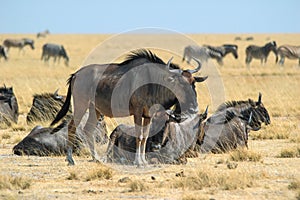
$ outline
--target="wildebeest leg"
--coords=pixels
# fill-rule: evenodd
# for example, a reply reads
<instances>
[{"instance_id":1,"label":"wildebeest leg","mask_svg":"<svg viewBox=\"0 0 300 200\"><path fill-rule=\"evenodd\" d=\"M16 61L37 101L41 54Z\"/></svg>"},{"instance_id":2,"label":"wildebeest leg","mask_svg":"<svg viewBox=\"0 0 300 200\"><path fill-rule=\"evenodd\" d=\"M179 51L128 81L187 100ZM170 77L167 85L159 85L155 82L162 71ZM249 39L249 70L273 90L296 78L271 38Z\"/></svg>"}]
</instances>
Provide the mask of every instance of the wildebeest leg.
<instances>
[{"instance_id":1,"label":"wildebeest leg","mask_svg":"<svg viewBox=\"0 0 300 200\"><path fill-rule=\"evenodd\" d=\"M300 59L299 57L298 66L300 66Z\"/></svg>"},{"instance_id":2,"label":"wildebeest leg","mask_svg":"<svg viewBox=\"0 0 300 200\"><path fill-rule=\"evenodd\" d=\"M220 66L223 66L223 62L222 58L217 58L217 61Z\"/></svg>"},{"instance_id":3,"label":"wildebeest leg","mask_svg":"<svg viewBox=\"0 0 300 200\"><path fill-rule=\"evenodd\" d=\"M246 58L246 64L248 68L250 64L250 63L252 59L253 58L249 55L247 55Z\"/></svg>"},{"instance_id":4,"label":"wildebeest leg","mask_svg":"<svg viewBox=\"0 0 300 200\"><path fill-rule=\"evenodd\" d=\"M75 143L76 137L75 132L76 134L76 127L74 123L74 119L72 119L69 124L68 127L68 134L67 151L67 155L66 160L68 161L68 165L73 165L75 164L73 159L72 156L72 152L73 146Z\"/></svg>"},{"instance_id":5,"label":"wildebeest leg","mask_svg":"<svg viewBox=\"0 0 300 200\"><path fill-rule=\"evenodd\" d=\"M143 163L141 159L141 142L143 138L142 131L142 116L138 115L140 114L135 114L134 117L135 128L136 144L136 152L135 156L134 165L141 166Z\"/></svg>"},{"instance_id":6,"label":"wildebeest leg","mask_svg":"<svg viewBox=\"0 0 300 200\"><path fill-rule=\"evenodd\" d=\"M145 153L147 140L149 135L150 127L150 122L151 118L144 118L143 127L143 137L141 141L141 158L144 165L147 165L148 164L145 157Z\"/></svg>"},{"instance_id":7,"label":"wildebeest leg","mask_svg":"<svg viewBox=\"0 0 300 200\"><path fill-rule=\"evenodd\" d=\"M281 56L279 63L279 65L283 65L285 60L285 57L283 56ZM300 60L299 61L300 63Z\"/></svg>"},{"instance_id":8,"label":"wildebeest leg","mask_svg":"<svg viewBox=\"0 0 300 200\"><path fill-rule=\"evenodd\" d=\"M57 57L58 56L54 56L53 64L54 63L55 64Z\"/></svg>"}]
</instances>

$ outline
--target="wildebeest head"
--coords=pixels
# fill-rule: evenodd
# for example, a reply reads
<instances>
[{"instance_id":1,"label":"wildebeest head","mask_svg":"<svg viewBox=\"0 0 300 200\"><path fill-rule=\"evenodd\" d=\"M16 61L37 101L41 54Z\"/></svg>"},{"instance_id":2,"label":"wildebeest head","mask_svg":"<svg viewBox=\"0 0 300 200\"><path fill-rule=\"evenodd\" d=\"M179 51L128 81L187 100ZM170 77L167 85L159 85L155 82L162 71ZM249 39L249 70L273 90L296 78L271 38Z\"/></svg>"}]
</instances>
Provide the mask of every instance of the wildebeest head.
<instances>
[{"instance_id":1,"label":"wildebeest head","mask_svg":"<svg viewBox=\"0 0 300 200\"><path fill-rule=\"evenodd\" d=\"M229 44L224 44L223 46L226 50L227 51L233 54L235 59L239 58L238 57L238 46L237 45Z\"/></svg>"},{"instance_id":2,"label":"wildebeest head","mask_svg":"<svg viewBox=\"0 0 300 200\"><path fill-rule=\"evenodd\" d=\"M0 121L4 122L5 124L10 125L12 121L15 123L17 123L18 119L18 114L19 116L18 109L18 105L17 100L15 96L13 91L13 87L11 87L7 88L4 84L4 87L0 87Z\"/></svg>"},{"instance_id":3,"label":"wildebeest head","mask_svg":"<svg viewBox=\"0 0 300 200\"><path fill-rule=\"evenodd\" d=\"M60 53L59 51L59 56L61 56L65 59L65 63L67 67L68 66L69 58L64 47L65 46L61 46Z\"/></svg>"},{"instance_id":4,"label":"wildebeest head","mask_svg":"<svg viewBox=\"0 0 300 200\"><path fill-rule=\"evenodd\" d=\"M34 44L34 40L25 38L22 40L24 41L24 45L29 45L33 51L34 47L35 49Z\"/></svg>"},{"instance_id":5,"label":"wildebeest head","mask_svg":"<svg viewBox=\"0 0 300 200\"><path fill-rule=\"evenodd\" d=\"M64 97L58 94L58 90L53 93L48 93L38 94L34 95L32 106L27 116L27 123L31 123L37 121L44 121L53 120L60 109L64 102Z\"/></svg>"},{"instance_id":6,"label":"wildebeest head","mask_svg":"<svg viewBox=\"0 0 300 200\"><path fill-rule=\"evenodd\" d=\"M0 45L0 59L2 55L6 61L8 57L7 58L7 53L5 49L5 47Z\"/></svg>"}]
</instances>

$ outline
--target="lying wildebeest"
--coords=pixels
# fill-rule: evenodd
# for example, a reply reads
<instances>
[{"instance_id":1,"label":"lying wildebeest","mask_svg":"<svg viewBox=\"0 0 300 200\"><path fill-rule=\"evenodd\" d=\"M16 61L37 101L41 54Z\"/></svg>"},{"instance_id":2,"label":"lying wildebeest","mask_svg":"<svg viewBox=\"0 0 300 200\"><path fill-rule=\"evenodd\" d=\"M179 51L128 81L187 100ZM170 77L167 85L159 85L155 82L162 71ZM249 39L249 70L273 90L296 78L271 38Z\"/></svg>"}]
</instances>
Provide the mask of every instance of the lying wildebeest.
<instances>
[{"instance_id":1,"label":"lying wildebeest","mask_svg":"<svg viewBox=\"0 0 300 200\"><path fill-rule=\"evenodd\" d=\"M197 139L200 132L200 126L203 120L205 120L207 116L207 109L203 114L197 114L190 116L182 121L166 112L163 115L159 114L155 114L151 120L150 132L148 133L151 135L148 139L146 145L146 156L151 162L170 163L186 163L185 153L189 150L194 148ZM124 164L129 164L133 162L134 158L134 154L136 151L136 139L134 136L135 127L122 124L114 129L110 136L110 139L106 154L108 159L114 162L120 162Z\"/></svg>"},{"instance_id":2,"label":"lying wildebeest","mask_svg":"<svg viewBox=\"0 0 300 200\"><path fill-rule=\"evenodd\" d=\"M37 38L44 37L46 37L49 33L50 35L50 33L48 29L42 32L38 32L37 34Z\"/></svg>"},{"instance_id":3,"label":"lying wildebeest","mask_svg":"<svg viewBox=\"0 0 300 200\"><path fill-rule=\"evenodd\" d=\"M149 112L153 105L159 104L167 110L175 104L180 108L181 112L192 114L198 112L198 107L195 88L195 82L203 82L208 77L193 77L192 74L198 72L201 67L201 63L197 59L198 65L197 69L190 70L181 70L178 66L173 64L169 61L167 64L151 52L146 50L139 50L129 55L127 59L123 62L118 64L113 63L109 64L93 64L83 67L71 76L68 82L69 86L66 100L61 110L51 125L55 124L66 114L69 109L71 97L73 94L74 112L74 116L69 131L70 142L81 119L86 110L89 109L89 117L84 130L90 139L89 144L93 160L100 160L94 149L94 141L93 137L90 133L93 131L100 114L110 117L117 117L134 116L136 143L136 153L134 163L138 165L146 164L145 153L146 142L149 134L149 125L151 116ZM74 165L71 148L69 148L67 155L67 160L70 165Z\"/></svg>"},{"instance_id":4,"label":"lying wildebeest","mask_svg":"<svg viewBox=\"0 0 300 200\"><path fill-rule=\"evenodd\" d=\"M31 155L38 156L63 155L67 152L68 122L67 120L64 120L59 126L54 129L50 127L35 126L31 131L23 140L13 147L13 153L17 155ZM102 116L97 123L96 129L95 129L94 133L97 144L105 144L108 140L106 126L105 122ZM76 132L76 136L72 145L72 148L75 153L79 153L83 146L86 145L86 140L85 136L82 131L82 126L80 125Z\"/></svg>"},{"instance_id":5,"label":"lying wildebeest","mask_svg":"<svg viewBox=\"0 0 300 200\"><path fill-rule=\"evenodd\" d=\"M275 41L273 41L268 43L263 46L249 45L246 49L246 63L248 67L253 58L262 60L261 61L261 64L265 64L267 62L267 58L268 58L270 52L273 51L276 57L276 61L278 60L277 53L277 46Z\"/></svg>"},{"instance_id":6,"label":"lying wildebeest","mask_svg":"<svg viewBox=\"0 0 300 200\"><path fill-rule=\"evenodd\" d=\"M32 48L30 49L34 49L34 40L26 38L22 38L24 39L5 39L3 43L3 44L7 49L7 53L11 47L18 48L19 48L20 51L23 50L24 47L28 45Z\"/></svg>"},{"instance_id":7,"label":"lying wildebeest","mask_svg":"<svg viewBox=\"0 0 300 200\"><path fill-rule=\"evenodd\" d=\"M267 110L264 106L261 100L261 94L259 94L258 101L256 102L250 99L246 101L235 101L227 102L219 106L216 112L210 117L206 121L203 128L198 141L197 142L200 146L200 151L203 152L214 152L212 153L226 152L239 146L245 147L244 146L248 147L248 135L250 130L256 131L260 130L262 122L266 124L266 125L270 124L270 117Z\"/></svg>"},{"instance_id":8,"label":"lying wildebeest","mask_svg":"<svg viewBox=\"0 0 300 200\"><path fill-rule=\"evenodd\" d=\"M279 63L281 65L283 65L285 60L285 58L292 59L298 59L298 64L300 67L300 46L288 45L280 45L282 46L278 47L277 52L280 58ZM278 60L278 58L276 61L277 64Z\"/></svg>"},{"instance_id":9,"label":"lying wildebeest","mask_svg":"<svg viewBox=\"0 0 300 200\"><path fill-rule=\"evenodd\" d=\"M53 57L54 59L54 63L55 63L57 58L58 58L58 62L62 56L65 60L65 65L68 66L69 58L63 45L54 44L48 43L47 43L43 45L42 49L42 53L41 60L48 61L50 57Z\"/></svg>"},{"instance_id":10,"label":"lying wildebeest","mask_svg":"<svg viewBox=\"0 0 300 200\"><path fill-rule=\"evenodd\" d=\"M3 56L6 61L8 59L6 51L4 47L5 46L0 45L0 60Z\"/></svg>"},{"instance_id":11,"label":"lying wildebeest","mask_svg":"<svg viewBox=\"0 0 300 200\"><path fill-rule=\"evenodd\" d=\"M4 87L0 87L0 123L9 126L11 125L11 122L17 123L18 121L19 112L18 111L18 104L16 96L14 95L13 88L11 87L7 88L4 84Z\"/></svg>"},{"instance_id":12,"label":"lying wildebeest","mask_svg":"<svg viewBox=\"0 0 300 200\"><path fill-rule=\"evenodd\" d=\"M58 94L58 90L53 93L51 93L35 94L33 99L32 106L28 114L26 119L28 124L30 123L37 122L53 121L58 112L61 108L65 100L65 97ZM68 113L71 114L71 108Z\"/></svg>"},{"instance_id":13,"label":"lying wildebeest","mask_svg":"<svg viewBox=\"0 0 300 200\"><path fill-rule=\"evenodd\" d=\"M213 52L218 52L219 54L217 54L218 56L215 56L216 54L212 54L210 57L217 60L218 64L222 66L223 64L223 59L227 54L231 53L234 57L236 60L238 57L238 47L237 45L229 44L225 44L221 46L217 46L205 45L203 46L209 49ZM220 58L219 53L221 56Z\"/></svg>"}]
</instances>

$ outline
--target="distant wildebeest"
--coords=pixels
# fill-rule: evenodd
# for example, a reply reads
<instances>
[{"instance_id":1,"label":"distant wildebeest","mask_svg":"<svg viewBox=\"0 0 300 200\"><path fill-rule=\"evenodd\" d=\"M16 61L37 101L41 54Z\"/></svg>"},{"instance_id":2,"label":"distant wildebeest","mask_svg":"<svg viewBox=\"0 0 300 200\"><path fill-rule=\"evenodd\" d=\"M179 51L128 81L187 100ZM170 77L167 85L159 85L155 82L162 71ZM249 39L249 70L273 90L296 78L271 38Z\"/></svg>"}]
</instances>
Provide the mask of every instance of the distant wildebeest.
<instances>
[{"instance_id":1,"label":"distant wildebeest","mask_svg":"<svg viewBox=\"0 0 300 200\"><path fill-rule=\"evenodd\" d=\"M38 126L34 127L28 135L21 141L13 147L13 153L17 155L23 155L46 156L54 155L58 156L65 155L66 151L67 153L68 121L64 120L59 126L55 128ZM95 128L94 134L97 144L103 144L107 143L108 139L105 121L101 118L97 123L96 130ZM76 134L72 148L75 153L80 153L81 148L87 145L85 136L82 131L82 126L80 125L76 132Z\"/></svg>"},{"instance_id":2,"label":"distant wildebeest","mask_svg":"<svg viewBox=\"0 0 300 200\"><path fill-rule=\"evenodd\" d=\"M239 41L243 39L239 36L238 36L234 38L235 41Z\"/></svg>"},{"instance_id":3,"label":"distant wildebeest","mask_svg":"<svg viewBox=\"0 0 300 200\"><path fill-rule=\"evenodd\" d=\"M58 58L58 62L62 56L63 59L64 57L65 63L65 65L68 66L69 58L65 49L63 45L54 44L48 43L47 43L43 45L42 49L42 53L41 60L48 61L50 57L53 57L55 63L57 58Z\"/></svg>"},{"instance_id":4,"label":"distant wildebeest","mask_svg":"<svg viewBox=\"0 0 300 200\"><path fill-rule=\"evenodd\" d=\"M201 115L196 114L187 118L182 121L179 119L175 118L167 112L162 114L155 114L151 120L150 132L150 136L147 141L146 146L146 156L151 162L168 163L186 163L185 153L190 149L194 149L200 130L200 125L207 116L207 110ZM122 124L113 130L110 136L110 139L106 154L108 159L114 162L119 162L125 164L131 164L134 159L134 154L136 151L136 139L133 135L135 130L134 126L130 126Z\"/></svg>"},{"instance_id":5,"label":"distant wildebeest","mask_svg":"<svg viewBox=\"0 0 300 200\"><path fill-rule=\"evenodd\" d=\"M95 126L101 112L104 116L112 117L117 117L134 116L135 127L136 145L135 164L140 165L148 164L145 157L145 149L149 131L149 125L151 117L151 109L153 105L160 104L164 109L168 109L174 105L180 108L181 112L192 114L198 112L198 106L196 96L195 83L204 81L208 77L193 77L192 74L198 72L201 67L201 63L197 59L198 67L192 70L182 70L170 60L167 64L150 51L142 49L131 53L124 62L117 64L113 63L109 64L93 64L83 67L75 73L71 75L68 82L69 86L66 100L61 110L51 125L55 124L66 114L69 109L71 97L73 95L74 116L69 131L69 140L74 135L76 128L80 122L83 115L88 108L89 112L89 117L84 130L90 139L89 144L93 160L100 160L94 148L94 140L91 133ZM74 165L72 154L72 148L68 149L67 159L69 164Z\"/></svg>"},{"instance_id":6,"label":"distant wildebeest","mask_svg":"<svg viewBox=\"0 0 300 200\"><path fill-rule=\"evenodd\" d=\"M223 64L223 59L227 54L231 53L234 57L236 59L238 58L238 54L237 49L238 51L238 47L237 45L229 44L225 44L221 46L215 46L205 45L203 46L209 49L213 52L218 52L219 54L212 54L210 57L217 60L218 64L222 66ZM219 56L220 53L221 56ZM216 55L218 56L215 56Z\"/></svg>"},{"instance_id":7,"label":"distant wildebeest","mask_svg":"<svg viewBox=\"0 0 300 200\"><path fill-rule=\"evenodd\" d=\"M35 94L33 97L32 107L27 115L27 123L40 122L53 121L56 116L58 112L61 108L65 100L65 96L58 95L58 91L53 92L55 93L51 93ZM71 108L69 111L69 116L71 113Z\"/></svg>"},{"instance_id":8,"label":"distant wildebeest","mask_svg":"<svg viewBox=\"0 0 300 200\"><path fill-rule=\"evenodd\" d=\"M215 153L226 152L232 149L235 149L239 146L248 148L248 135L250 130L256 131L260 130L262 122L266 124L266 125L270 124L270 117L267 110L264 106L261 100L261 94L259 94L258 100L256 102L251 99L244 101L233 101L227 102L219 106L217 110L212 116L208 118L203 127L202 132L197 143L200 145L200 152L211 152Z\"/></svg>"},{"instance_id":9,"label":"distant wildebeest","mask_svg":"<svg viewBox=\"0 0 300 200\"><path fill-rule=\"evenodd\" d=\"M215 49L211 49L204 46L189 45L184 48L184 52L182 60L183 61L187 60L187 64L188 62L189 64L192 59L193 58L197 58L201 60L202 62L206 62L209 60L207 59L213 58L221 60L223 56L222 57L222 53L219 52L214 50Z\"/></svg>"},{"instance_id":10,"label":"distant wildebeest","mask_svg":"<svg viewBox=\"0 0 300 200\"><path fill-rule=\"evenodd\" d=\"M35 48L34 45L34 40L26 38L22 38L24 39L5 39L3 43L3 44L7 49L7 53L11 47L15 48L19 48L20 51L23 50L24 47L28 45L29 46L30 46L32 50Z\"/></svg>"},{"instance_id":11,"label":"distant wildebeest","mask_svg":"<svg viewBox=\"0 0 300 200\"><path fill-rule=\"evenodd\" d=\"M5 61L6 60L8 59L6 49L5 50L4 46L0 45L0 60L2 56L3 58L4 56Z\"/></svg>"},{"instance_id":12,"label":"distant wildebeest","mask_svg":"<svg viewBox=\"0 0 300 200\"><path fill-rule=\"evenodd\" d=\"M253 41L254 39L254 37L252 36L248 36L250 37L246 37L245 40L248 41Z\"/></svg>"},{"instance_id":13,"label":"distant wildebeest","mask_svg":"<svg viewBox=\"0 0 300 200\"><path fill-rule=\"evenodd\" d=\"M10 126L12 122L15 123L19 122L18 121L19 111L17 99L13 91L13 88L11 87L7 88L5 85L4 87L0 87L0 123L5 125Z\"/></svg>"},{"instance_id":14,"label":"distant wildebeest","mask_svg":"<svg viewBox=\"0 0 300 200\"><path fill-rule=\"evenodd\" d=\"M267 58L268 58L270 52L273 51L276 57L276 61L278 59L277 56L277 49L276 42L274 41L268 43L263 46L249 45L246 49L246 63L249 67L249 65L252 60L252 58L259 59L261 60L261 64L265 64L267 62Z\"/></svg>"},{"instance_id":15,"label":"distant wildebeest","mask_svg":"<svg viewBox=\"0 0 300 200\"><path fill-rule=\"evenodd\" d=\"M38 32L37 34L37 38L44 37L45 37L49 34L50 34L49 30L46 30L42 32Z\"/></svg>"},{"instance_id":16,"label":"distant wildebeest","mask_svg":"<svg viewBox=\"0 0 300 200\"><path fill-rule=\"evenodd\" d=\"M279 56L280 57L279 64L282 65L284 64L285 58L292 59L299 59L298 64L300 67L300 46L286 45L281 45L283 46L279 46L277 50L277 53ZM275 61L278 62L278 59Z\"/></svg>"}]
</instances>

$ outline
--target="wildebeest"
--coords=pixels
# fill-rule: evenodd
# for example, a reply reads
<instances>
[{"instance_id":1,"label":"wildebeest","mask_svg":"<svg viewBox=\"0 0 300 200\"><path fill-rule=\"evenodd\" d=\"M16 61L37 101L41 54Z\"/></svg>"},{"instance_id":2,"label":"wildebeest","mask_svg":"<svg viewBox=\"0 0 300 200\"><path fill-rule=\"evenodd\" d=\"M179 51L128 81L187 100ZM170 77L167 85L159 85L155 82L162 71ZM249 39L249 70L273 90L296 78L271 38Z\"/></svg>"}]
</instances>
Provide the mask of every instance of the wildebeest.
<instances>
[{"instance_id":1,"label":"wildebeest","mask_svg":"<svg viewBox=\"0 0 300 200\"><path fill-rule=\"evenodd\" d=\"M50 35L50 33L48 29L42 32L38 32L37 34L37 38L44 37L46 37L49 33Z\"/></svg>"},{"instance_id":2,"label":"wildebeest","mask_svg":"<svg viewBox=\"0 0 300 200\"><path fill-rule=\"evenodd\" d=\"M270 52L273 51L276 57L276 61L277 59L277 46L275 41L273 41L268 43L263 46L249 45L246 49L246 63L249 67L249 65L253 58L262 60L261 61L261 64L265 64L267 62L267 58L268 58Z\"/></svg>"},{"instance_id":3,"label":"wildebeest","mask_svg":"<svg viewBox=\"0 0 300 200\"><path fill-rule=\"evenodd\" d=\"M182 121L175 118L168 113L162 114L155 114L151 120L150 135L151 135L148 139L146 145L146 156L151 162L170 163L177 163L186 162L185 153L190 149L194 149L198 135L200 132L200 125L207 116L207 110L201 115L196 114ZM114 129L110 136L109 144L106 152L108 159L114 162L120 162L124 164L130 164L134 159L134 154L136 151L136 139L134 136L134 126L130 126L122 124Z\"/></svg>"},{"instance_id":4,"label":"wildebeest","mask_svg":"<svg viewBox=\"0 0 300 200\"><path fill-rule=\"evenodd\" d=\"M217 110L212 116L208 118L203 127L202 132L197 143L200 145L200 151L203 152L214 152L212 153L226 152L229 150L237 148L239 146L248 147L248 135L250 130L256 131L260 130L262 122L266 124L266 125L270 124L270 117L267 110L264 106L261 100L261 94L259 94L258 101L254 102L251 98L245 101L233 101L227 102L219 106Z\"/></svg>"},{"instance_id":5,"label":"wildebeest","mask_svg":"<svg viewBox=\"0 0 300 200\"><path fill-rule=\"evenodd\" d=\"M117 64L113 63L109 64L94 64L83 67L71 76L68 82L69 86L66 100L61 110L51 125L57 123L67 112L69 108L71 96L73 96L74 110L74 116L69 131L69 138L71 138L80 122L83 115L88 108L89 112L89 117L84 130L90 139L89 144L93 160L100 160L94 149L94 142L91 133L96 125L96 121L100 114L110 117L117 117L134 116L136 143L136 147L135 164L140 165L146 164L145 153L145 149L149 131L149 125L151 117L150 111L153 105L160 104L163 108L168 109L175 104L180 108L181 112L188 113L196 113L198 110L195 87L195 82L203 82L207 77L193 77L192 74L198 72L201 67L201 63L197 59L198 67L192 70L182 70L170 61L166 64L161 59L151 52L143 49L133 52L127 58L124 62ZM72 150L70 147L67 154L67 159L69 164L73 165Z\"/></svg>"},{"instance_id":6,"label":"wildebeest","mask_svg":"<svg viewBox=\"0 0 300 200\"><path fill-rule=\"evenodd\" d=\"M26 38L22 38L24 39L5 39L3 43L3 44L7 49L8 52L11 47L18 48L19 48L20 51L23 50L24 47L28 45L29 47L30 45L31 49L32 49L36 48L34 46L34 40Z\"/></svg>"},{"instance_id":7,"label":"wildebeest","mask_svg":"<svg viewBox=\"0 0 300 200\"><path fill-rule=\"evenodd\" d=\"M28 135L21 141L13 147L13 153L17 155L32 155L36 156L65 155L67 148L68 126L68 121L64 120L59 126L55 128L47 127L38 126L34 127ZM107 134L106 125L102 117L98 122L94 133L96 140L97 144L103 144L107 143L108 139ZM82 126L80 125L76 132L76 137L73 144L72 143L72 148L75 153L79 153L83 146L86 145L86 139L82 131Z\"/></svg>"},{"instance_id":8,"label":"wildebeest","mask_svg":"<svg viewBox=\"0 0 300 200\"><path fill-rule=\"evenodd\" d=\"M285 58L292 59L299 59L298 64L300 67L300 46L288 45L282 45L278 47L277 52L277 53L279 56L280 57L279 64L282 65L284 64ZM275 61L278 62L278 59Z\"/></svg>"},{"instance_id":9,"label":"wildebeest","mask_svg":"<svg viewBox=\"0 0 300 200\"><path fill-rule=\"evenodd\" d=\"M6 50L1 44L0 46L0 58L1 60L1 56L2 58L3 56L6 61L8 59Z\"/></svg>"},{"instance_id":10,"label":"wildebeest","mask_svg":"<svg viewBox=\"0 0 300 200\"><path fill-rule=\"evenodd\" d=\"M64 102L65 100L65 96L62 96L58 94L58 90L53 93L34 94L33 99L32 106L31 108L27 115L26 119L28 124L30 123L37 122L53 121ZM71 114L71 108L68 113Z\"/></svg>"},{"instance_id":11,"label":"wildebeest","mask_svg":"<svg viewBox=\"0 0 300 200\"><path fill-rule=\"evenodd\" d=\"M203 62L207 62L209 58L213 58L221 60L223 56L222 57L222 53L219 52L214 50L215 49L211 49L204 46L189 45L184 48L184 52L182 60L183 61L187 60L187 63L191 63L189 62L193 59L191 58L197 58L201 60Z\"/></svg>"},{"instance_id":12,"label":"wildebeest","mask_svg":"<svg viewBox=\"0 0 300 200\"><path fill-rule=\"evenodd\" d=\"M13 91L13 87L9 87L3 86L5 87L0 87L0 122L1 124L5 124L9 126L11 125L11 122L17 123L18 121L19 111L17 99Z\"/></svg>"},{"instance_id":13,"label":"wildebeest","mask_svg":"<svg viewBox=\"0 0 300 200\"><path fill-rule=\"evenodd\" d=\"M223 59L227 54L231 53L234 57L236 59L238 58L238 54L237 49L238 51L238 47L237 45L229 44L225 44L221 46L217 46L205 45L203 46L209 49L213 52L218 52L219 54L212 54L210 57L217 60L218 64L222 66L223 64ZM221 56L220 58L219 53ZM219 56L215 56L216 55L217 55Z\"/></svg>"},{"instance_id":14,"label":"wildebeest","mask_svg":"<svg viewBox=\"0 0 300 200\"><path fill-rule=\"evenodd\" d=\"M57 58L58 58L58 62L62 56L63 59L64 57L65 63L65 65L68 66L69 58L65 49L63 45L54 44L50 43L47 43L43 45L42 49L42 53L41 60L48 61L50 57L53 57L55 63Z\"/></svg>"}]
</instances>

